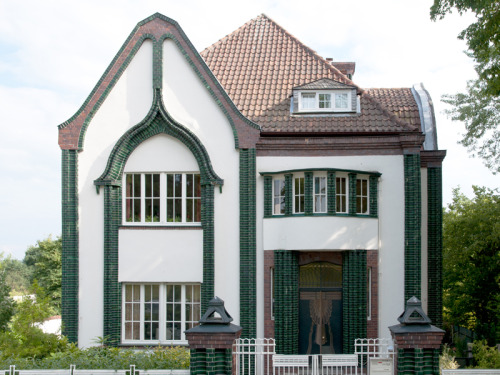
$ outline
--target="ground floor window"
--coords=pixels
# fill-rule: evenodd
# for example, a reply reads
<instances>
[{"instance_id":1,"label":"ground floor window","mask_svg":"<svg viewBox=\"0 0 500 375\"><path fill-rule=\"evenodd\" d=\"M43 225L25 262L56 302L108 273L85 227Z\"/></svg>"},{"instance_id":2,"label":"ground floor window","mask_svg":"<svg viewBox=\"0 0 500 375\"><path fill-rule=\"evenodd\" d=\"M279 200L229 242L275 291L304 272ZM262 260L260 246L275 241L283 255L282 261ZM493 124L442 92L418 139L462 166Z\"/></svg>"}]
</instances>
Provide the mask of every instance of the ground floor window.
<instances>
[{"instance_id":1,"label":"ground floor window","mask_svg":"<svg viewBox=\"0 0 500 375\"><path fill-rule=\"evenodd\" d=\"M143 342L168 343L185 341L184 331L198 324L200 317L201 300L200 295L201 284L184 284L156 283L142 284L138 283L130 284L123 284L122 333L122 341L132 343Z\"/></svg>"}]
</instances>

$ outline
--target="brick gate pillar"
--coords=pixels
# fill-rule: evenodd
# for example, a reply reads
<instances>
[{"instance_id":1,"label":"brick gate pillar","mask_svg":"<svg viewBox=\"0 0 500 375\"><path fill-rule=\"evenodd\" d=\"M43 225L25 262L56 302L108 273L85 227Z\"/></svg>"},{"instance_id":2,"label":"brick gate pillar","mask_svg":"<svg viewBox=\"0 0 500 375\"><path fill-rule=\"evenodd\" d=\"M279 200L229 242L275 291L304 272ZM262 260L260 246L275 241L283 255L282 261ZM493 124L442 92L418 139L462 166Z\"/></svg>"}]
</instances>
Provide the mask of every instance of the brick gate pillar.
<instances>
[{"instance_id":1,"label":"brick gate pillar","mask_svg":"<svg viewBox=\"0 0 500 375\"><path fill-rule=\"evenodd\" d=\"M186 338L190 349L190 371L191 375L218 375L220 374L231 375L233 371L232 347L234 340L241 336L242 327L231 324L232 318L228 313L224 307L224 301L216 297L209 301L207 311L200 320L200 325L185 331Z\"/></svg>"},{"instance_id":2,"label":"brick gate pillar","mask_svg":"<svg viewBox=\"0 0 500 375\"><path fill-rule=\"evenodd\" d=\"M398 319L400 324L389 327L392 337L394 341L397 354L397 375L403 375L415 374L424 375L439 375L439 353L444 331L430 324L432 322L422 309L420 299L413 297L407 301L406 309Z\"/></svg>"}]
</instances>

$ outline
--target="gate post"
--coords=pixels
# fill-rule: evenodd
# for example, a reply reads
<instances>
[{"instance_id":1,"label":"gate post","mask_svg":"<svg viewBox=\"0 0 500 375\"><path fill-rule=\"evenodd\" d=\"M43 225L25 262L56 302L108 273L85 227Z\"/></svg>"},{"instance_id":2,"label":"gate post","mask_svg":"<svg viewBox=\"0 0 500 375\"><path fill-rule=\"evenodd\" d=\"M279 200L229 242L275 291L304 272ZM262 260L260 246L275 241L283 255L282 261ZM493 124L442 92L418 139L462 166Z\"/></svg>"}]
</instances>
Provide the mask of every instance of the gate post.
<instances>
[{"instance_id":1,"label":"gate post","mask_svg":"<svg viewBox=\"0 0 500 375\"><path fill-rule=\"evenodd\" d=\"M232 347L234 340L241 336L242 327L230 323L233 319L228 313L224 307L224 301L217 297L209 301L207 310L199 322L201 324L184 332L190 349L191 360L190 361L190 375L217 375L221 374L230 375L234 372L232 354Z\"/></svg>"},{"instance_id":2,"label":"gate post","mask_svg":"<svg viewBox=\"0 0 500 375\"><path fill-rule=\"evenodd\" d=\"M439 375L439 352L441 343L445 332L442 330L430 324L432 322L422 309L420 299L413 297L407 301L406 309L398 319L400 324L389 327L392 337L394 341L397 354L397 375L415 374L428 375Z\"/></svg>"}]
</instances>

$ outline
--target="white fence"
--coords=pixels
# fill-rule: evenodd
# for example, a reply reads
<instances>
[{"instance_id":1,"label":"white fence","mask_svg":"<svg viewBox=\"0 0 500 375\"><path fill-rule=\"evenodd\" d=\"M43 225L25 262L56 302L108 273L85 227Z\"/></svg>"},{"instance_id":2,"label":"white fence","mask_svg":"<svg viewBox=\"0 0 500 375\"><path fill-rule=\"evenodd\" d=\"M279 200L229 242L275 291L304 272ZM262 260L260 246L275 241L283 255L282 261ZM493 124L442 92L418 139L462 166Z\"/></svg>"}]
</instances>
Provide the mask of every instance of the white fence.
<instances>
[{"instance_id":1,"label":"white fence","mask_svg":"<svg viewBox=\"0 0 500 375\"><path fill-rule=\"evenodd\" d=\"M394 356L395 358L394 345L392 339L384 338L378 338L374 339L355 339L355 352L359 357L359 361L360 367L366 369L370 358L374 358L391 359L393 364L393 373L395 373L394 366Z\"/></svg>"},{"instance_id":2,"label":"white fence","mask_svg":"<svg viewBox=\"0 0 500 375\"><path fill-rule=\"evenodd\" d=\"M38 369L32 370L19 370L14 366L10 366L9 370L0 370L0 374L9 375L190 375L190 369L180 370L148 370L136 369L134 365L131 365L129 369L112 370L106 369L77 369L72 365L69 369L59 370L42 370Z\"/></svg>"},{"instance_id":3,"label":"white fence","mask_svg":"<svg viewBox=\"0 0 500 375\"><path fill-rule=\"evenodd\" d=\"M275 353L275 339L267 339L236 339L233 345L233 355L235 359L236 375L267 375L272 373L272 357Z\"/></svg>"}]
</instances>

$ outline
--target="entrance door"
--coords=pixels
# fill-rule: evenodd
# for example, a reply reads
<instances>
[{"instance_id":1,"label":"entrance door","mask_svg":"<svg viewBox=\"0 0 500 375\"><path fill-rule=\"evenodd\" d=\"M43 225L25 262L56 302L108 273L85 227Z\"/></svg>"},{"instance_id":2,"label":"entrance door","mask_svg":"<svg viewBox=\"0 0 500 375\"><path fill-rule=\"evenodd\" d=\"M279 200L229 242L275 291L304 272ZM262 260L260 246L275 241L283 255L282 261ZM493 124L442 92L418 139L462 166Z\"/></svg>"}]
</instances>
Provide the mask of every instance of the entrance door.
<instances>
[{"instance_id":1,"label":"entrance door","mask_svg":"<svg viewBox=\"0 0 500 375\"><path fill-rule=\"evenodd\" d=\"M299 295L299 354L327 354L342 353L342 266L327 262L316 262L300 266Z\"/></svg>"}]
</instances>

